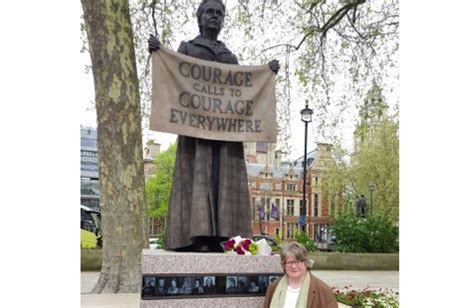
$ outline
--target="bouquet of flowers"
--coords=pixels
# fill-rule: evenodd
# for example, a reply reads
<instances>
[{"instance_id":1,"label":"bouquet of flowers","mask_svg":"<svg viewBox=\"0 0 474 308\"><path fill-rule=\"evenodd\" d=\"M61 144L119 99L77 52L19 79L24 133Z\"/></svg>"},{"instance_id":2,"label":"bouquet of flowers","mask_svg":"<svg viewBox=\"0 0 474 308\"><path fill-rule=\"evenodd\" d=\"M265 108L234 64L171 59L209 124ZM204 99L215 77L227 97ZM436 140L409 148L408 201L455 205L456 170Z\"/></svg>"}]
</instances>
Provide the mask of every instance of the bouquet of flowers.
<instances>
[{"instance_id":1,"label":"bouquet of flowers","mask_svg":"<svg viewBox=\"0 0 474 308\"><path fill-rule=\"evenodd\" d=\"M263 256L272 254L272 250L265 239L260 240L255 242L252 240L247 238L243 238L239 235L232 238L224 242L223 245L225 253L232 253L242 255L263 255Z\"/></svg>"}]
</instances>

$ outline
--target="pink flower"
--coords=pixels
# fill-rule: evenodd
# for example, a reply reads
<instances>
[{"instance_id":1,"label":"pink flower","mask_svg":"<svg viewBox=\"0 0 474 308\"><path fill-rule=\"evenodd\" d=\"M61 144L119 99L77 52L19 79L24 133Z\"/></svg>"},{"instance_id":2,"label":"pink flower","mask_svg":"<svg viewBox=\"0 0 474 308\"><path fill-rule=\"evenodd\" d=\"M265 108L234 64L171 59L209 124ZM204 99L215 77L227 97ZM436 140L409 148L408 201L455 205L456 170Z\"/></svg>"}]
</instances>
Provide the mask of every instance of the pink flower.
<instances>
[{"instance_id":1,"label":"pink flower","mask_svg":"<svg viewBox=\"0 0 474 308\"><path fill-rule=\"evenodd\" d=\"M240 245L238 248L237 246L236 253L240 255L246 254L245 253L245 252Z\"/></svg>"}]
</instances>

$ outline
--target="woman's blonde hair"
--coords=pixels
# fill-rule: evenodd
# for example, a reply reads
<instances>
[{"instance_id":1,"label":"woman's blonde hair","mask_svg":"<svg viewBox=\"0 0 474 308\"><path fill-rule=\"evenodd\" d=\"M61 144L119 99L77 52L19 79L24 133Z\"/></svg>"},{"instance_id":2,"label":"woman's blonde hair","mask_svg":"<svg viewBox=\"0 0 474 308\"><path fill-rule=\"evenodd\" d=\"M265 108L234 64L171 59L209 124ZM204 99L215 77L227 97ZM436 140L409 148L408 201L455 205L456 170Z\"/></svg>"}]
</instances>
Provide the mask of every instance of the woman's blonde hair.
<instances>
[{"instance_id":1,"label":"woman's blonde hair","mask_svg":"<svg viewBox=\"0 0 474 308\"><path fill-rule=\"evenodd\" d=\"M282 246L280 255L283 268L284 268L285 261L291 257L292 257L297 260L303 262L307 268L307 269L311 269L314 263L314 261L313 260L309 258L309 254L308 251L305 246L297 242L292 242Z\"/></svg>"}]
</instances>

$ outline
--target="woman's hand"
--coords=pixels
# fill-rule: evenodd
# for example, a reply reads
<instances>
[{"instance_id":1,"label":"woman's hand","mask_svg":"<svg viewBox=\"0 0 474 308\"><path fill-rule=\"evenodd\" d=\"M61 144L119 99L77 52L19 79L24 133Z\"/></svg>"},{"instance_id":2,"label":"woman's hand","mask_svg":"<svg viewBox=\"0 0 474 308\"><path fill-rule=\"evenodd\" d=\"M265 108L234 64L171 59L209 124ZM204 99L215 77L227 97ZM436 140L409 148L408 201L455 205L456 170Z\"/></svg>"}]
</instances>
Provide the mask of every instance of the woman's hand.
<instances>
[{"instance_id":1,"label":"woman's hand","mask_svg":"<svg viewBox=\"0 0 474 308\"><path fill-rule=\"evenodd\" d=\"M277 74L280 68L280 66L278 60L273 60L268 63L269 68L276 74Z\"/></svg>"},{"instance_id":2,"label":"woman's hand","mask_svg":"<svg viewBox=\"0 0 474 308\"><path fill-rule=\"evenodd\" d=\"M160 49L161 47L161 42L156 37L151 34L150 33L150 37L148 40L148 51L151 53Z\"/></svg>"}]
</instances>

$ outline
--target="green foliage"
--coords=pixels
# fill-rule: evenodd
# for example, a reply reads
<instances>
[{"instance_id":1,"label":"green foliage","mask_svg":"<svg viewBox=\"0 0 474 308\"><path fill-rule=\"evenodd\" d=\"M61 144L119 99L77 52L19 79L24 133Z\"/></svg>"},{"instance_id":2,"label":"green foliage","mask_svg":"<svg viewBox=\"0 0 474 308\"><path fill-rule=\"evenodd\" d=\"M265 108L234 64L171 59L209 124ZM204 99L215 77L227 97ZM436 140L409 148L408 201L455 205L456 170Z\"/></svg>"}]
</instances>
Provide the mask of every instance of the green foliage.
<instances>
[{"instance_id":1,"label":"green foliage","mask_svg":"<svg viewBox=\"0 0 474 308\"><path fill-rule=\"evenodd\" d=\"M367 218L358 218L353 213L349 212L338 216L336 219L332 229L336 237L336 250L343 252L368 253L389 253L398 252L398 228L389 220L382 216L371 216Z\"/></svg>"},{"instance_id":2,"label":"green foliage","mask_svg":"<svg viewBox=\"0 0 474 308\"><path fill-rule=\"evenodd\" d=\"M373 197L373 213L379 215L385 216L393 221L398 220L399 198L399 151L398 122L386 120L365 130L365 136L355 136L360 139L363 137L364 142L360 142L357 150L352 157L352 165L350 170L350 174L352 181L352 189L355 193L352 200L356 202L358 195L363 194L366 196L368 206L370 206L370 194L368 187L370 182L374 183Z\"/></svg>"},{"instance_id":3,"label":"green foliage","mask_svg":"<svg viewBox=\"0 0 474 308\"><path fill-rule=\"evenodd\" d=\"M249 251L252 255L256 255L258 251L258 247L255 243L251 243L249 246Z\"/></svg>"},{"instance_id":4,"label":"green foliage","mask_svg":"<svg viewBox=\"0 0 474 308\"><path fill-rule=\"evenodd\" d=\"M158 154L155 159L155 174L146 182L145 189L149 216L157 218L162 218L166 217L168 209L168 204L171 192L173 173L177 146L175 144L170 146L167 150Z\"/></svg>"},{"instance_id":5,"label":"green foliage","mask_svg":"<svg viewBox=\"0 0 474 308\"><path fill-rule=\"evenodd\" d=\"M158 248L162 248L164 247L165 237L165 232L162 232L158 234L157 239Z\"/></svg>"},{"instance_id":6,"label":"green foliage","mask_svg":"<svg viewBox=\"0 0 474 308\"><path fill-rule=\"evenodd\" d=\"M354 133L357 141L357 146L350 159L350 163L344 158L349 156L347 152L336 146L332 150L337 163L330 167L328 177L329 201L337 205L342 204L341 208L336 208L335 217L340 212L355 211L356 204L360 195L364 193L367 204L366 211L375 215L382 216L393 222L398 221L399 213L399 151L398 122L386 119L370 126L359 126ZM373 209L370 209L371 203L369 187L369 183L374 183L372 198Z\"/></svg>"},{"instance_id":7,"label":"green foliage","mask_svg":"<svg viewBox=\"0 0 474 308\"><path fill-rule=\"evenodd\" d=\"M281 238L279 234L276 234L274 238L276 243L279 245L281 242Z\"/></svg>"},{"instance_id":8,"label":"green foliage","mask_svg":"<svg viewBox=\"0 0 474 308\"><path fill-rule=\"evenodd\" d=\"M315 242L304 232L297 232L295 236L297 242L303 244L309 252L312 252L317 250L317 248Z\"/></svg>"}]
</instances>

